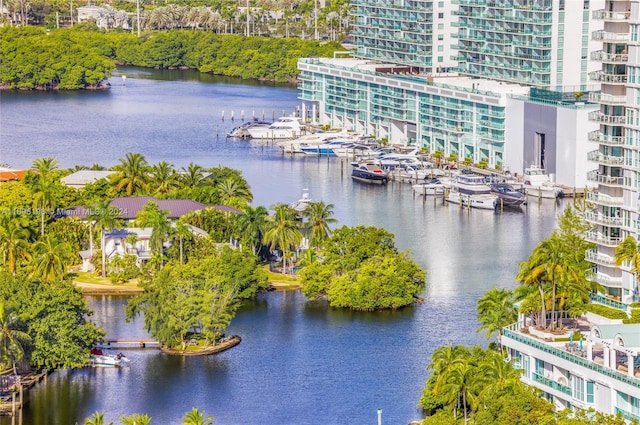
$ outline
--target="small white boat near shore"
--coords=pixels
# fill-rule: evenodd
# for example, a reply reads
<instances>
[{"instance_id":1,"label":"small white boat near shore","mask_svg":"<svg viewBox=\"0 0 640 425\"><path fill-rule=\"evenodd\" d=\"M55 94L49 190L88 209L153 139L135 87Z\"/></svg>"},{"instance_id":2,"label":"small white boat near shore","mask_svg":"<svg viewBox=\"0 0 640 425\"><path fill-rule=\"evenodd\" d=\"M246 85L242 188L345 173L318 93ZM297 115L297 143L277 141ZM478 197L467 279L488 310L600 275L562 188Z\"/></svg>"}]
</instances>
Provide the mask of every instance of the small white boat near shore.
<instances>
[{"instance_id":1,"label":"small white boat near shore","mask_svg":"<svg viewBox=\"0 0 640 425\"><path fill-rule=\"evenodd\" d=\"M443 195L445 192L445 186L440 179L435 178L431 180L427 180L417 184L412 185L412 189L416 195L424 196L428 196Z\"/></svg>"},{"instance_id":2,"label":"small white boat near shore","mask_svg":"<svg viewBox=\"0 0 640 425\"><path fill-rule=\"evenodd\" d=\"M553 183L549 175L541 168L537 166L532 166L525 169L523 178L525 191L526 195L546 199L556 199L563 196L563 192L562 189Z\"/></svg>"},{"instance_id":3,"label":"small white boat near shore","mask_svg":"<svg viewBox=\"0 0 640 425\"><path fill-rule=\"evenodd\" d=\"M118 353L114 355L108 354L104 354L101 349L93 349L91 352L90 364L93 366L111 367L120 366L129 362L129 359L122 353Z\"/></svg>"},{"instance_id":4,"label":"small white boat near shore","mask_svg":"<svg viewBox=\"0 0 640 425\"><path fill-rule=\"evenodd\" d=\"M469 208L488 210L495 210L498 197L492 194L464 194L457 191L454 191L449 193L446 199L448 202L460 205L464 208Z\"/></svg>"}]
</instances>

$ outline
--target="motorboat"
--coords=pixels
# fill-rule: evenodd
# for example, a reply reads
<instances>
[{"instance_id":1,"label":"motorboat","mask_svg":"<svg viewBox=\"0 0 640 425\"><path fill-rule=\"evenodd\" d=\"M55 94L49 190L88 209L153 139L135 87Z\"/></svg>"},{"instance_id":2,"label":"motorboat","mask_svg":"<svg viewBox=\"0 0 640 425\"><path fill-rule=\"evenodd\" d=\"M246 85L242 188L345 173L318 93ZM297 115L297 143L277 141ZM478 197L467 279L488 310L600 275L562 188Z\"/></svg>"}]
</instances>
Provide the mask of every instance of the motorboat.
<instances>
[{"instance_id":1,"label":"motorboat","mask_svg":"<svg viewBox=\"0 0 640 425\"><path fill-rule=\"evenodd\" d=\"M246 138L250 137L249 128L253 128L254 130L260 128L268 128L271 124L270 122L260 121L252 121L241 124L242 125L235 127L225 134L227 137L242 138Z\"/></svg>"},{"instance_id":2,"label":"motorboat","mask_svg":"<svg viewBox=\"0 0 640 425\"><path fill-rule=\"evenodd\" d=\"M299 212L301 212L305 211L308 207L312 200L309 195L309 189L303 189L303 192L301 197L298 201L291 204L290 203L290 208L291 208Z\"/></svg>"},{"instance_id":3,"label":"motorboat","mask_svg":"<svg viewBox=\"0 0 640 425\"><path fill-rule=\"evenodd\" d=\"M355 180L362 182L373 184L380 184L380 185L388 183L388 173L381 168L377 164L369 163L354 163L351 177Z\"/></svg>"},{"instance_id":4,"label":"motorboat","mask_svg":"<svg viewBox=\"0 0 640 425\"><path fill-rule=\"evenodd\" d=\"M109 354L105 354L102 349L96 348L91 349L90 365L94 366L113 367L122 365L129 362L129 359L122 353L118 353L114 355Z\"/></svg>"},{"instance_id":5,"label":"motorboat","mask_svg":"<svg viewBox=\"0 0 640 425\"><path fill-rule=\"evenodd\" d=\"M420 183L412 185L412 189L417 195L426 196L443 195L445 192L445 186L438 177L433 179L424 181Z\"/></svg>"},{"instance_id":6,"label":"motorboat","mask_svg":"<svg viewBox=\"0 0 640 425\"><path fill-rule=\"evenodd\" d=\"M305 127L299 118L286 116L288 117L280 117L279 120L266 127L262 126L248 127L247 130L252 139L289 139L298 137L305 131Z\"/></svg>"},{"instance_id":7,"label":"motorboat","mask_svg":"<svg viewBox=\"0 0 640 425\"><path fill-rule=\"evenodd\" d=\"M486 194L465 194L458 191L453 191L448 194L446 199L448 202L460 205L464 208L469 208L490 210L494 210L497 206L498 198L496 195L490 193Z\"/></svg>"},{"instance_id":8,"label":"motorboat","mask_svg":"<svg viewBox=\"0 0 640 425\"><path fill-rule=\"evenodd\" d=\"M497 204L498 205L513 207L517 207L526 203L526 198L523 192L515 189L512 185L505 183L495 183L491 185L491 192L498 197Z\"/></svg>"},{"instance_id":9,"label":"motorboat","mask_svg":"<svg viewBox=\"0 0 640 425\"><path fill-rule=\"evenodd\" d=\"M292 140L281 141L276 144L285 152L288 153L305 153L302 148L308 148L312 150L318 146L333 140L340 140L340 136L346 136L346 133L337 131L331 131L325 132L322 131L314 133L306 134L298 137Z\"/></svg>"},{"instance_id":10,"label":"motorboat","mask_svg":"<svg viewBox=\"0 0 640 425\"><path fill-rule=\"evenodd\" d=\"M456 176L453 182L453 188L462 194L468 195L491 194L491 187L486 182L484 176L473 174L461 173Z\"/></svg>"},{"instance_id":11,"label":"motorboat","mask_svg":"<svg viewBox=\"0 0 640 425\"><path fill-rule=\"evenodd\" d=\"M536 166L532 166L525 169L523 178L526 195L531 196L548 199L555 199L563 196L563 192L561 188L555 185L551 180L548 174L541 168Z\"/></svg>"}]
</instances>

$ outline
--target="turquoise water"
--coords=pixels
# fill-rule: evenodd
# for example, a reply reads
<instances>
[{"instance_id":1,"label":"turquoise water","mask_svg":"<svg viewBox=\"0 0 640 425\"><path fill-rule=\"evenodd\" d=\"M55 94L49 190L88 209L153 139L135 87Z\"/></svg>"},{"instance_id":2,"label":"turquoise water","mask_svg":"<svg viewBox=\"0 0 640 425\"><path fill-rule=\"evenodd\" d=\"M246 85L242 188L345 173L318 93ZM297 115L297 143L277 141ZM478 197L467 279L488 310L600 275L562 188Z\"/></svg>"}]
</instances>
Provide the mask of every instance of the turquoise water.
<instances>
[{"instance_id":1,"label":"turquoise water","mask_svg":"<svg viewBox=\"0 0 640 425\"><path fill-rule=\"evenodd\" d=\"M517 266L552 229L561 205L547 200L501 214L488 211L463 212L456 207L414 198L410 186L392 183L385 187L357 184L349 178L349 165L336 158L291 157L272 145L224 138L224 131L240 123L229 121L231 110L237 118L244 109L245 117L289 113L299 105L295 88L202 77L195 73L126 69L126 87L117 75L107 93L3 93L0 105L0 163L27 168L35 157L54 156L65 166L99 163L112 166L129 151L142 152L151 164L164 159L180 167L193 162L206 166L222 165L240 169L252 188L257 206L296 201L307 188L312 199L332 203L340 225L369 225L383 227L395 234L398 248L411 251L414 259L428 271L425 304L395 312L357 313L337 310L309 302L298 292L272 292L244 305L228 331L242 336L244 342L226 353L204 358L173 358L152 350L129 350L130 367L119 369L88 369L56 373L29 393L23 423L34 425L65 425L79 423L96 410L105 410L107 420L117 422L121 414L150 413L155 424L177 424L184 413L195 406L214 416L216 425L245 424L376 424L378 407L383 409L383 424L405 424L422 416L416 406L428 374L425 368L435 347L445 344L487 344L484 335L476 334L476 299L493 286L513 288ZM96 322L106 328L109 337L136 337L145 335L141 322L125 324L121 308L126 299L119 297L90 298Z\"/></svg>"}]
</instances>

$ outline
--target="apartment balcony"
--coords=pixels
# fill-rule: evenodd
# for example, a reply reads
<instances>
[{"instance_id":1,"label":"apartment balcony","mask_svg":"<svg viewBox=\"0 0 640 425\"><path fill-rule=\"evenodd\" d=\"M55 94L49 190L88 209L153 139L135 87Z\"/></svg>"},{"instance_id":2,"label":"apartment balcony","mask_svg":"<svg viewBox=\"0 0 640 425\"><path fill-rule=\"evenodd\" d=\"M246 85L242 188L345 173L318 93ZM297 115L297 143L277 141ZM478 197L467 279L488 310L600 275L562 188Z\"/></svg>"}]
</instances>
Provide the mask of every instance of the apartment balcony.
<instances>
[{"instance_id":1,"label":"apartment balcony","mask_svg":"<svg viewBox=\"0 0 640 425\"><path fill-rule=\"evenodd\" d=\"M600 164L607 165L611 165L615 166L618 165L622 165L624 161L624 157L608 155L603 154L597 150L587 153L587 159L590 161L596 162Z\"/></svg>"},{"instance_id":2,"label":"apartment balcony","mask_svg":"<svg viewBox=\"0 0 640 425\"><path fill-rule=\"evenodd\" d=\"M592 40L596 41L613 42L626 43L630 40L629 33L617 33L607 32L602 30L592 32Z\"/></svg>"},{"instance_id":3,"label":"apartment balcony","mask_svg":"<svg viewBox=\"0 0 640 425\"><path fill-rule=\"evenodd\" d=\"M606 216L600 213L593 211L588 211L585 215L586 221L595 224L607 226L612 227L618 227L622 226L622 219L619 217Z\"/></svg>"},{"instance_id":4,"label":"apartment balcony","mask_svg":"<svg viewBox=\"0 0 640 425\"><path fill-rule=\"evenodd\" d=\"M592 276L590 280L594 281L604 286L609 287L618 287L618 288L622 287L622 277L614 277L607 275L603 273L597 273Z\"/></svg>"},{"instance_id":5,"label":"apartment balcony","mask_svg":"<svg viewBox=\"0 0 640 425\"><path fill-rule=\"evenodd\" d=\"M597 131L592 131L588 133L588 140L593 142L597 142L602 144L615 146L619 146L624 144L624 136L615 136L607 135L603 134L600 130L595 130Z\"/></svg>"},{"instance_id":6,"label":"apartment balcony","mask_svg":"<svg viewBox=\"0 0 640 425\"><path fill-rule=\"evenodd\" d=\"M592 12L592 18L595 20L603 20L609 22L621 22L628 21L630 16L630 11L618 11L618 12L602 10L596 10Z\"/></svg>"},{"instance_id":7,"label":"apartment balcony","mask_svg":"<svg viewBox=\"0 0 640 425\"><path fill-rule=\"evenodd\" d=\"M608 53L604 51L600 50L601 51L597 51L591 52L590 56L592 61L598 61L608 63L624 63L628 61L629 54L616 54Z\"/></svg>"},{"instance_id":8,"label":"apartment balcony","mask_svg":"<svg viewBox=\"0 0 640 425\"><path fill-rule=\"evenodd\" d=\"M613 74L608 74L602 71L595 71L588 74L591 80L600 82L608 84L626 84L627 80L627 75Z\"/></svg>"},{"instance_id":9,"label":"apartment balcony","mask_svg":"<svg viewBox=\"0 0 640 425\"><path fill-rule=\"evenodd\" d=\"M626 95L614 95L598 92L589 92L589 102L611 105L626 105Z\"/></svg>"},{"instance_id":10,"label":"apartment balcony","mask_svg":"<svg viewBox=\"0 0 640 425\"><path fill-rule=\"evenodd\" d=\"M600 111L591 111L588 116L589 120L592 121L606 124L623 125L625 122L625 116L613 115L608 115L604 114Z\"/></svg>"},{"instance_id":11,"label":"apartment balcony","mask_svg":"<svg viewBox=\"0 0 640 425\"><path fill-rule=\"evenodd\" d=\"M591 231L586 233L585 238L587 241L601 245L607 246L614 247L618 246L622 240L622 237L613 237L604 235L595 231Z\"/></svg>"},{"instance_id":12,"label":"apartment balcony","mask_svg":"<svg viewBox=\"0 0 640 425\"><path fill-rule=\"evenodd\" d=\"M587 180L592 182L611 187L624 187L624 177L618 177L610 176L599 174L595 171L587 172Z\"/></svg>"},{"instance_id":13,"label":"apartment balcony","mask_svg":"<svg viewBox=\"0 0 640 425\"><path fill-rule=\"evenodd\" d=\"M598 253L596 249L586 251L585 256L585 260L595 264L604 266L609 267L614 267L616 266L614 258L610 256Z\"/></svg>"},{"instance_id":14,"label":"apartment balcony","mask_svg":"<svg viewBox=\"0 0 640 425\"><path fill-rule=\"evenodd\" d=\"M614 197L602 194L596 191L588 191L587 194L587 201L600 205L607 206L624 206L624 199L622 196L618 197Z\"/></svg>"},{"instance_id":15,"label":"apartment balcony","mask_svg":"<svg viewBox=\"0 0 640 425\"><path fill-rule=\"evenodd\" d=\"M562 385L548 378L547 378L540 374L536 373L532 373L532 377L533 381L537 382L545 386L561 392L572 397L573 393L572 388L567 386Z\"/></svg>"}]
</instances>

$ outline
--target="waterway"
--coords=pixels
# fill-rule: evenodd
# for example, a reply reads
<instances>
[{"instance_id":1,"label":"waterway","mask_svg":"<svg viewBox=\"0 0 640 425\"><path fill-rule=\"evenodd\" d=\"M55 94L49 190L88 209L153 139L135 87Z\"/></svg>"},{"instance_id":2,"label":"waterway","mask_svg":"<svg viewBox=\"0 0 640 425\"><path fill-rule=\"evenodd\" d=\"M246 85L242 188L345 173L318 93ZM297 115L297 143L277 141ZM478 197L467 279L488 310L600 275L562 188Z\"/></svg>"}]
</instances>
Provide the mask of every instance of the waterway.
<instances>
[{"instance_id":1,"label":"waterway","mask_svg":"<svg viewBox=\"0 0 640 425\"><path fill-rule=\"evenodd\" d=\"M288 114L299 104L295 88L200 76L192 72L126 69L126 86L117 73L108 92L84 93L3 93L0 108L0 162L16 167L29 167L34 158L54 155L65 168L80 164L114 165L128 152L141 152L151 164L164 159L181 168L192 162L208 167L222 165L242 170L254 193L254 206L296 201L306 188L313 199L332 204L340 225L367 225L383 227L395 234L398 249L411 251L414 259L428 271L425 304L395 312L358 313L341 311L308 302L299 292L272 292L245 304L231 324L228 332L243 336L242 344L218 356L199 358L174 358L152 350L129 350L130 366L117 369L93 368L55 373L29 393L23 419L26 425L66 425L80 423L94 411L105 411L105 418L116 423L121 415L147 412L157 424L177 424L185 412L196 406L215 417L215 424L376 424L378 408L382 408L384 424L405 424L422 416L416 406L429 372L425 370L434 349L445 344L487 344L483 334L477 334L476 300L492 287L514 288L518 263L526 259L536 245L550 234L563 204L535 201L521 211L462 211L454 206L414 198L410 186L391 182L387 187L373 187L350 181L348 164L336 159L289 156L270 144L226 139L223 132L237 124L242 110L246 118ZM96 313L92 320L105 328L109 337L143 337L142 321L125 323L122 312L125 297L93 297L88 300ZM231 110L237 120L230 122ZM5 417L0 424L11 423Z\"/></svg>"}]
</instances>

